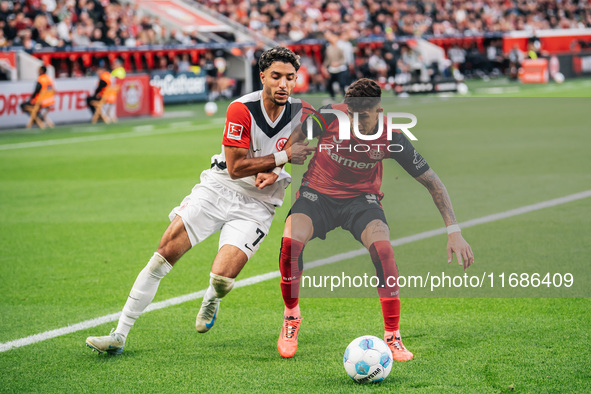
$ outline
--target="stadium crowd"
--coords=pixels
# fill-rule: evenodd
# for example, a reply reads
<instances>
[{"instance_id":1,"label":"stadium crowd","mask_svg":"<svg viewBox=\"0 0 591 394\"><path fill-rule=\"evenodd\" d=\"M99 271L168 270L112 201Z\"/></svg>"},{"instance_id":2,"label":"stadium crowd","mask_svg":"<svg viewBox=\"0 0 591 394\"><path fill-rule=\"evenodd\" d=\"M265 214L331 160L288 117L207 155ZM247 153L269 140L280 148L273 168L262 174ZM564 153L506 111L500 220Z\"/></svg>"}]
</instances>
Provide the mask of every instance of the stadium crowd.
<instances>
[{"instance_id":1,"label":"stadium crowd","mask_svg":"<svg viewBox=\"0 0 591 394\"><path fill-rule=\"evenodd\" d=\"M280 2L261 0L198 0L204 5L241 24L254 32L282 43L316 39L326 41L322 64L316 58L300 53L308 70L311 90L333 92L333 86L339 85L341 91L351 80L365 76L381 81L384 88L413 80L426 80L452 76L458 79L473 75L484 77L504 73L513 75L514 66L527 55L516 50L508 54L503 53L501 40L493 38L486 39L483 47L454 45L447 50L448 63L443 66L424 63L412 46L400 41L401 37L460 35L472 36L484 33L501 33L514 30L536 31L540 29L591 27L591 1L571 0L480 0L472 2L460 0L288 0ZM30 52L46 47L66 48L75 47L95 47L182 44L189 45L201 42L198 38L176 28L168 28L156 17L142 16L135 5L114 0L0 0L0 47L19 46ZM172 59L163 56L154 62L154 69L184 71L190 66L185 58ZM210 80L217 80L224 70L215 70L213 59L224 55L212 53L201 58L199 66L211 76ZM59 74L74 76L93 73L92 69L84 70L80 62L69 62L67 69L61 63ZM381 48L356 45L359 39L384 40ZM262 53L262 46L248 52L252 63L256 67L257 53Z\"/></svg>"},{"instance_id":2,"label":"stadium crowd","mask_svg":"<svg viewBox=\"0 0 591 394\"><path fill-rule=\"evenodd\" d=\"M22 46L28 51L46 47L64 48L69 46L88 47L122 46L135 47L142 45L173 44L188 44L196 42L196 38L174 29L167 29L157 18L146 16L140 17L136 6L105 0L35 0L11 1L1 0L0 5L0 46Z\"/></svg>"},{"instance_id":3,"label":"stadium crowd","mask_svg":"<svg viewBox=\"0 0 591 394\"><path fill-rule=\"evenodd\" d=\"M199 0L229 18L278 41L299 41L303 39L322 38L327 30L348 31L353 39L364 37L383 37L389 30L398 36L420 36L426 34L437 36L456 34L477 34L487 32L505 32L515 30L528 30L533 31L541 29L591 27L591 3L587 1L567 0L563 1L545 0L481 0L475 1L447 0L290 0L282 2L235 0Z\"/></svg>"},{"instance_id":4,"label":"stadium crowd","mask_svg":"<svg viewBox=\"0 0 591 394\"><path fill-rule=\"evenodd\" d=\"M278 41L299 41L305 39L323 39L326 31L348 32L350 41L360 38L384 37L389 31L398 36L420 36L426 34L437 36L456 34L478 34L486 32L504 32L514 30L529 30L591 27L591 2L582 0L555 1L551 0L481 0L472 2L456 0L413 1L409 0L288 0L284 2L236 0L198 0L203 4L258 33ZM1 0L0 5L0 46L23 46L28 50L41 47L90 46L102 46L121 45L131 47L148 44L191 44L199 40L177 29L168 29L156 18L144 16L140 17L136 7L110 0Z\"/></svg>"}]
</instances>

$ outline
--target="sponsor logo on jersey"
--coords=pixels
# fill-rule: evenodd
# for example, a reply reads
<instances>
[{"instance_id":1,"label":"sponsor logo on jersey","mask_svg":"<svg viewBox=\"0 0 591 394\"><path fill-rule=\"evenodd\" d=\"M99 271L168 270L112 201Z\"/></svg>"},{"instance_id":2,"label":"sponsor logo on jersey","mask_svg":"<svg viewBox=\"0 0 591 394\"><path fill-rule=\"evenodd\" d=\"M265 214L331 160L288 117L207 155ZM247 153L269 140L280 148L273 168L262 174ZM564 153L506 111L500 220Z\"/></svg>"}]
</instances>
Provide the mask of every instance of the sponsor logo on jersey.
<instances>
[{"instance_id":1,"label":"sponsor logo on jersey","mask_svg":"<svg viewBox=\"0 0 591 394\"><path fill-rule=\"evenodd\" d=\"M426 164L426 160L415 150L414 151L413 164L414 164L417 170L424 166Z\"/></svg>"},{"instance_id":2,"label":"sponsor logo on jersey","mask_svg":"<svg viewBox=\"0 0 591 394\"><path fill-rule=\"evenodd\" d=\"M242 133L245 126L230 122L228 124L227 134L227 138L237 140L241 140Z\"/></svg>"},{"instance_id":3,"label":"sponsor logo on jersey","mask_svg":"<svg viewBox=\"0 0 591 394\"><path fill-rule=\"evenodd\" d=\"M367 203L371 204L373 203L378 204L377 196L374 194L368 194L365 196L367 200Z\"/></svg>"},{"instance_id":4,"label":"sponsor logo on jersey","mask_svg":"<svg viewBox=\"0 0 591 394\"><path fill-rule=\"evenodd\" d=\"M308 199L314 202L318 200L318 196L317 194L306 191L305 190L302 194L303 197Z\"/></svg>"},{"instance_id":5,"label":"sponsor logo on jersey","mask_svg":"<svg viewBox=\"0 0 591 394\"><path fill-rule=\"evenodd\" d=\"M347 158L336 153L325 147L325 150L329 158L341 165L352 168L363 169L371 169L376 166L377 162L370 162L360 161L354 160L350 158ZM322 147L319 149L322 150Z\"/></svg>"}]
</instances>

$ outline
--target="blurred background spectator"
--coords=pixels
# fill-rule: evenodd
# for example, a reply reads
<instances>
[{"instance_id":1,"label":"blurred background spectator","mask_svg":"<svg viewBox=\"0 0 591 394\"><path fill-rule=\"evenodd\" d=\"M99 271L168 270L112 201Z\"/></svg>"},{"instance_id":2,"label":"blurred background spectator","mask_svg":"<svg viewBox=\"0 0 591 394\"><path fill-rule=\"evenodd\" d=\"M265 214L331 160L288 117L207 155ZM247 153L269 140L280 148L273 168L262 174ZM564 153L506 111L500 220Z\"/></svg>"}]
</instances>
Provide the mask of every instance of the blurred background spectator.
<instances>
[{"instance_id":1,"label":"blurred background spectator","mask_svg":"<svg viewBox=\"0 0 591 394\"><path fill-rule=\"evenodd\" d=\"M284 44L317 40L326 43L320 56L300 51L308 72L311 91L325 91L334 96L336 86L342 91L355 78L366 76L377 79L387 90L395 83L423 82L451 76L457 80L476 77L484 79L504 74L514 78L523 59L540 57L540 43L534 32L544 29L591 28L591 1L579 0L490 0L473 2L449 0L285 0L278 2L267 0L195 0L200 4L242 25L251 31ZM18 46L31 53L44 48L70 49L74 47L108 48L114 46L133 48L146 45L194 45L204 41L178 27L167 28L157 17L142 15L136 5L112 0L0 0L0 47ZM485 38L483 45L472 42L466 46L460 40L446 50L446 63L425 61L414 48L410 39L425 36L435 38L453 35L471 37L484 34L499 34L519 30L534 34L524 54L517 47L507 54L503 53L501 38ZM185 55L158 55L151 61L136 68L183 71L198 67L206 73L209 86L216 95L223 96L236 87L224 80L225 67L214 64L216 59L224 59L215 51L205 51L198 59ZM93 59L91 68L79 59L57 67L60 76L91 75L98 61L111 61L104 59ZM251 48L246 48L246 55L253 67L252 74L255 89L259 87L257 62L265 46L260 42ZM583 41L574 45L579 49L591 47L591 43ZM381 44L376 46L367 44L369 38Z\"/></svg>"},{"instance_id":2,"label":"blurred background spectator","mask_svg":"<svg viewBox=\"0 0 591 394\"><path fill-rule=\"evenodd\" d=\"M384 37L391 32L399 37L428 35L438 36L456 34L476 34L522 30L533 32L542 29L591 27L591 2L568 0L557 2L553 0L491 0L474 2L434 0L430 1L398 0L286 0L279 3L265 0L250 1L244 0L198 0L201 4L252 30L279 41L295 41L323 38L325 32L331 30L338 33L343 42L370 37ZM9 45L15 44L19 31L29 30L35 46L42 41L52 46L58 45L57 39L67 43L71 42L70 35L76 33L97 44L134 46L148 44L176 43L187 44L199 41L176 29L167 30L157 17L140 16L135 6L108 0L1 0L0 5L0 26ZM50 32L45 38L41 37L44 30ZM87 44L86 40L78 38L78 43Z\"/></svg>"}]
</instances>

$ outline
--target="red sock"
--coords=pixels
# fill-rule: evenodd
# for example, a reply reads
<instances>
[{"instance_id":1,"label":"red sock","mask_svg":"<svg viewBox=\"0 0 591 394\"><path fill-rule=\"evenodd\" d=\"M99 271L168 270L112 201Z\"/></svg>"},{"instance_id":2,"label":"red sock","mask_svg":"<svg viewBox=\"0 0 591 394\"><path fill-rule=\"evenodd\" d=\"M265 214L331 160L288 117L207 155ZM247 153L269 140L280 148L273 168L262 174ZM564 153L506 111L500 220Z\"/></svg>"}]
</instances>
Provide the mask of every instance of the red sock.
<instances>
[{"instance_id":1,"label":"red sock","mask_svg":"<svg viewBox=\"0 0 591 394\"><path fill-rule=\"evenodd\" d=\"M394 253L391 245L389 241L377 241L372 244L369 249L373 264L376 270L376 274L381 281L377 289L381 304L384 321L385 331L395 331L399 329L400 307L398 279L398 272L394 257Z\"/></svg>"},{"instance_id":2,"label":"red sock","mask_svg":"<svg viewBox=\"0 0 591 394\"><path fill-rule=\"evenodd\" d=\"M381 307L383 316L384 322L385 331L390 332L394 332L399 330L400 308L401 310L400 298L380 298Z\"/></svg>"},{"instance_id":3,"label":"red sock","mask_svg":"<svg viewBox=\"0 0 591 394\"><path fill-rule=\"evenodd\" d=\"M281 245L280 260L281 286L282 294L286 308L291 309L295 308L298 304L300 280L301 278L303 267L301 257L305 245L301 242L283 236Z\"/></svg>"}]
</instances>

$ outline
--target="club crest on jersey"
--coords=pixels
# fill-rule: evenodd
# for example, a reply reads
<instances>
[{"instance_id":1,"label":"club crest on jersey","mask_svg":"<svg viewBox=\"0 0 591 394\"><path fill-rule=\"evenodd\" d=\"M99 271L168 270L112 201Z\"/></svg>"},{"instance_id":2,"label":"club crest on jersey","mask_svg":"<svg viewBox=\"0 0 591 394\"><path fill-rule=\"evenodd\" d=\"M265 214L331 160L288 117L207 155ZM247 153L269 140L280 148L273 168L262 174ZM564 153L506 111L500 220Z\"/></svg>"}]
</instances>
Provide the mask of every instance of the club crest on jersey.
<instances>
[{"instance_id":1,"label":"club crest on jersey","mask_svg":"<svg viewBox=\"0 0 591 394\"><path fill-rule=\"evenodd\" d=\"M384 150L371 149L368 153L369 157L373 160L377 160L377 161L381 160L385 157L385 153Z\"/></svg>"},{"instance_id":2,"label":"club crest on jersey","mask_svg":"<svg viewBox=\"0 0 591 394\"><path fill-rule=\"evenodd\" d=\"M279 151L281 151L288 140L287 138L280 138L276 143L276 149Z\"/></svg>"},{"instance_id":3,"label":"club crest on jersey","mask_svg":"<svg viewBox=\"0 0 591 394\"><path fill-rule=\"evenodd\" d=\"M343 142L343 140L341 139L337 139L336 136L333 136L333 142L338 145L339 144Z\"/></svg>"},{"instance_id":4,"label":"club crest on jersey","mask_svg":"<svg viewBox=\"0 0 591 394\"><path fill-rule=\"evenodd\" d=\"M241 140L242 133L245 126L230 122L228 124L227 133L227 137L228 139Z\"/></svg>"}]
</instances>

